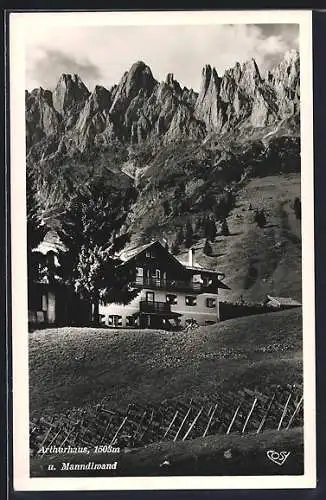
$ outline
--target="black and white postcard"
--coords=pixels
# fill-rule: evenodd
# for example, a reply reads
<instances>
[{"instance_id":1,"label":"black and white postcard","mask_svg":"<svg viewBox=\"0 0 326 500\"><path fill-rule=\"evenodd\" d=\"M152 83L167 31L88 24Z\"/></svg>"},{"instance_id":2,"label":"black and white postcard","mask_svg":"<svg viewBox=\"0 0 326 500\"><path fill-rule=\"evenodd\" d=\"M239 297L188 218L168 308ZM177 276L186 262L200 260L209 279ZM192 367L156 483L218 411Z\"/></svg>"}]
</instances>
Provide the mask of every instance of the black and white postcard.
<instances>
[{"instance_id":1,"label":"black and white postcard","mask_svg":"<svg viewBox=\"0 0 326 500\"><path fill-rule=\"evenodd\" d=\"M10 14L10 85L13 421L14 489L19 490L80 490L306 488L315 487L315 403L314 234L311 13L307 11L165 12L31 12Z\"/></svg>"}]
</instances>

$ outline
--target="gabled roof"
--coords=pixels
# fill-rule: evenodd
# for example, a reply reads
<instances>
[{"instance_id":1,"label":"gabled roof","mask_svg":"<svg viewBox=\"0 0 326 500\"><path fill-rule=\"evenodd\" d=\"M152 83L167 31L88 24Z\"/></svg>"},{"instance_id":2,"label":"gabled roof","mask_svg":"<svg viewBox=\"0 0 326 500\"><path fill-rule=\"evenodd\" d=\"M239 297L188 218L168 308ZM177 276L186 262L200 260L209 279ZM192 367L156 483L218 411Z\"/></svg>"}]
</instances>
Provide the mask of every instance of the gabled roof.
<instances>
[{"instance_id":1,"label":"gabled roof","mask_svg":"<svg viewBox=\"0 0 326 500\"><path fill-rule=\"evenodd\" d=\"M68 250L62 242L59 236L56 231L48 231L44 237L43 241L39 243L39 245L32 251L41 253L44 255L51 251L55 253L60 253L58 252L63 251L64 252Z\"/></svg>"},{"instance_id":2,"label":"gabled roof","mask_svg":"<svg viewBox=\"0 0 326 500\"><path fill-rule=\"evenodd\" d=\"M153 242L150 243L122 250L118 255L120 259L124 262L127 262L138 255L146 249L150 247L155 243Z\"/></svg>"},{"instance_id":3,"label":"gabled roof","mask_svg":"<svg viewBox=\"0 0 326 500\"><path fill-rule=\"evenodd\" d=\"M267 294L267 298L271 301L277 302L281 305L279 306L301 306L302 304L298 301L289 297L276 297L268 295Z\"/></svg>"},{"instance_id":4,"label":"gabled roof","mask_svg":"<svg viewBox=\"0 0 326 500\"><path fill-rule=\"evenodd\" d=\"M191 271L193 275L195 271L196 272L203 272L216 277L224 275L223 274L213 270L204 268L199 264L196 263L192 266L187 265L184 261L176 257L170 252L166 250L159 240L156 240L150 243L134 247L124 250L119 254L119 258L123 261L121 265L123 265L135 258L145 250L149 248L154 246L158 246L165 251L166 251L170 259L174 260L174 263L186 270ZM220 288L227 289L231 289L219 279L215 279L214 281L218 286Z\"/></svg>"},{"instance_id":5,"label":"gabled roof","mask_svg":"<svg viewBox=\"0 0 326 500\"><path fill-rule=\"evenodd\" d=\"M131 261L140 254L147 249L155 246L167 253L168 258L172 261L173 264L179 268L184 270L185 268L175 256L170 252L166 250L159 240L156 240L147 244L124 250L117 256L123 261L121 265L125 265L126 263Z\"/></svg>"}]
</instances>

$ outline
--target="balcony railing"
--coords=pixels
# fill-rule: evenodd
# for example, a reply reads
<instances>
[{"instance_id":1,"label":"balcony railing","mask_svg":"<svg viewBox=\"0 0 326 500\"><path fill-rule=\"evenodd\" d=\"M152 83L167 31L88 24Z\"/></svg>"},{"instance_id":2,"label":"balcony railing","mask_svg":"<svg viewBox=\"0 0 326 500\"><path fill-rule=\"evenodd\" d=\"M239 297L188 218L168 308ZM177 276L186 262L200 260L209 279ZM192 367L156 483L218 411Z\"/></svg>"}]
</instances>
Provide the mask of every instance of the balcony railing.
<instances>
[{"instance_id":1,"label":"balcony railing","mask_svg":"<svg viewBox=\"0 0 326 500\"><path fill-rule=\"evenodd\" d=\"M156 289L162 289L170 291L177 290L182 290L189 291L200 292L206 289L210 285L204 285L203 283L197 282L184 281L176 280L168 280L153 278L142 277L138 277L133 281L134 286L145 287Z\"/></svg>"},{"instance_id":2,"label":"balcony railing","mask_svg":"<svg viewBox=\"0 0 326 500\"><path fill-rule=\"evenodd\" d=\"M140 311L142 312L163 313L167 313L171 312L171 308L169 304L164 302L158 302L152 301L154 302L141 301L140 304Z\"/></svg>"}]
</instances>

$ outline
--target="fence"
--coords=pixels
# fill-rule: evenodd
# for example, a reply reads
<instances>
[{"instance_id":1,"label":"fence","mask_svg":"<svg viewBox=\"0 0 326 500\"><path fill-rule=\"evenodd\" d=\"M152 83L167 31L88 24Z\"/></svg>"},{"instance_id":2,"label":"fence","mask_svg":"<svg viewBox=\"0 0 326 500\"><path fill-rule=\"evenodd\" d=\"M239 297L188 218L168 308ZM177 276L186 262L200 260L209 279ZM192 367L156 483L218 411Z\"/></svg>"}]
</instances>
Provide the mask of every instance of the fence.
<instances>
[{"instance_id":1,"label":"fence","mask_svg":"<svg viewBox=\"0 0 326 500\"><path fill-rule=\"evenodd\" d=\"M303 403L302 386L273 386L263 393L245 388L235 393L218 394L214 397L204 397L195 401L182 398L163 401L159 404L142 406L131 403L124 412L112 411L104 405L72 409L63 414L42 417L30 422L30 449L33 456L41 447L86 446L91 448L100 445L109 445L121 448L134 448L160 441L171 441L193 439L214 434L245 433L260 433L267 429L282 430L303 424Z\"/></svg>"},{"instance_id":2,"label":"fence","mask_svg":"<svg viewBox=\"0 0 326 500\"><path fill-rule=\"evenodd\" d=\"M269 312L274 312L274 309L265 305L255 304L239 304L223 302L220 302L219 306L220 312L220 319L225 320L234 318L238 317L254 315L261 314Z\"/></svg>"}]
</instances>

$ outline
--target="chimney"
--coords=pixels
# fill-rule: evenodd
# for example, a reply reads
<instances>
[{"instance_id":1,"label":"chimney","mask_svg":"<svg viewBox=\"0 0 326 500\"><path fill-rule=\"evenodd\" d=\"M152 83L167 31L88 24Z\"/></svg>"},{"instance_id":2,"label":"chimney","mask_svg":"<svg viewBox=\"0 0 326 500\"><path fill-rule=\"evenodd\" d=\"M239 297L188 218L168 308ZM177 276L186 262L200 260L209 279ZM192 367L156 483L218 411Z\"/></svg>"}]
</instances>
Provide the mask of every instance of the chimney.
<instances>
[{"instance_id":1,"label":"chimney","mask_svg":"<svg viewBox=\"0 0 326 500\"><path fill-rule=\"evenodd\" d=\"M191 267L193 267L194 263L194 249L192 248L190 248L188 254L188 265Z\"/></svg>"}]
</instances>

